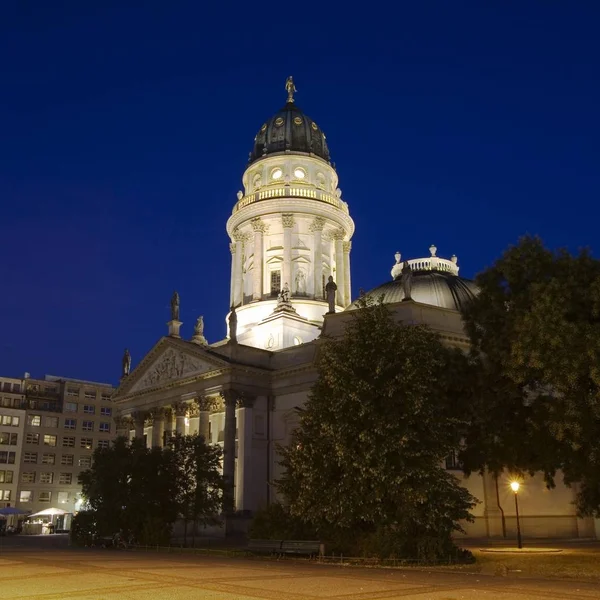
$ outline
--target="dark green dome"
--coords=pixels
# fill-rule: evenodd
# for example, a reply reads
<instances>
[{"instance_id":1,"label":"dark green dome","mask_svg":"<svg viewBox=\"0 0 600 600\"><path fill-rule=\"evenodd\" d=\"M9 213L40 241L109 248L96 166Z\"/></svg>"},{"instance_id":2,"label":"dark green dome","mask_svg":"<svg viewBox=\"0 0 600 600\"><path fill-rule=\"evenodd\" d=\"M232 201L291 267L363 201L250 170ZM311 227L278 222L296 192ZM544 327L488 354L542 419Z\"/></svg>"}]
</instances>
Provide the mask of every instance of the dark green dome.
<instances>
[{"instance_id":1,"label":"dark green dome","mask_svg":"<svg viewBox=\"0 0 600 600\"><path fill-rule=\"evenodd\" d=\"M256 136L254 146L249 159L249 164L267 156L285 153L299 153L314 156L330 163L330 156L324 133L313 120L308 117L297 107L293 101L288 101L284 107L263 124Z\"/></svg>"}]
</instances>

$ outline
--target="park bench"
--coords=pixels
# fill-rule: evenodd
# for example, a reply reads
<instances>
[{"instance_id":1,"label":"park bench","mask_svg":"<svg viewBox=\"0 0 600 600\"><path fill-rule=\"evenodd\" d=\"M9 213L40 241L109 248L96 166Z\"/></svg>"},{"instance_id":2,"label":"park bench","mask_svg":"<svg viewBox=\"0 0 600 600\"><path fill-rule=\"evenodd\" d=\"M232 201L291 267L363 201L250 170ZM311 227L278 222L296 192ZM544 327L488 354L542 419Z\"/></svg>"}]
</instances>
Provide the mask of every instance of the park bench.
<instances>
[{"instance_id":1,"label":"park bench","mask_svg":"<svg viewBox=\"0 0 600 600\"><path fill-rule=\"evenodd\" d=\"M248 550L252 552L260 553L279 554L281 551L282 540L255 540L251 539L248 543Z\"/></svg>"},{"instance_id":2,"label":"park bench","mask_svg":"<svg viewBox=\"0 0 600 600\"><path fill-rule=\"evenodd\" d=\"M318 541L288 541L284 540L281 544L280 552L283 554L289 554L313 556L322 555L324 552L322 543Z\"/></svg>"}]
</instances>

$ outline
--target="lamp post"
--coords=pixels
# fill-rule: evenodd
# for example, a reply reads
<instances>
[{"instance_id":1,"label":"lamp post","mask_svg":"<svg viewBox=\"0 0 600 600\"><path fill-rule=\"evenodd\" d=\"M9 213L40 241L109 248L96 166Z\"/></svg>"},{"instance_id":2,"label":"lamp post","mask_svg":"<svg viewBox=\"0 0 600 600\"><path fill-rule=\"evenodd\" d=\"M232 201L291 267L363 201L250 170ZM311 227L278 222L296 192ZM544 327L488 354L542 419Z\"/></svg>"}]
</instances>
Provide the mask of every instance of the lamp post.
<instances>
[{"instance_id":1,"label":"lamp post","mask_svg":"<svg viewBox=\"0 0 600 600\"><path fill-rule=\"evenodd\" d=\"M514 493L515 497L516 520L517 528L517 536L518 548L522 550L522 540L521 535L519 515L518 500L518 493L520 486L519 482L513 481L510 486Z\"/></svg>"}]
</instances>

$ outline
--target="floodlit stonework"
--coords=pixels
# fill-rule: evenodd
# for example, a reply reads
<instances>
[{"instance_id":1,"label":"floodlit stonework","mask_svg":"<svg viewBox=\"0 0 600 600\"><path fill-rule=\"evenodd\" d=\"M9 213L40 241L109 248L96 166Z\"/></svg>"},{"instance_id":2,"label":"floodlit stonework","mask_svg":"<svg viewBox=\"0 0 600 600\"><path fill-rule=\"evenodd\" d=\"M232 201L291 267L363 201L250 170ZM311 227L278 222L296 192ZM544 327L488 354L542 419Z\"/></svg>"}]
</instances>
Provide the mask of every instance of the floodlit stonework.
<instances>
[{"instance_id":1,"label":"floodlit stonework","mask_svg":"<svg viewBox=\"0 0 600 600\"><path fill-rule=\"evenodd\" d=\"M317 376L314 364L320 334L340 335L356 307L351 298L350 251L354 225L342 196L324 135L319 126L295 106L293 85L288 82L288 103L260 128L242 180L243 185L226 226L232 259L230 298L226 338L208 345L198 327L185 338L180 331L178 295L166 333L130 373L126 367L114 400L118 408L117 435L145 438L148 445L162 446L170 432L185 434L198 433L224 449L223 471L232 491L233 505L227 509L246 515L276 499L271 481L281 475L275 444L286 444L298 422L296 408L304 404ZM376 299L383 298L399 321L428 324L446 343L468 350L469 342L463 327L460 310L478 291L473 282L459 276L458 258L439 258L434 245L426 258L405 260L397 253L391 280L367 294ZM524 536L557 537L594 537L594 520L577 518L573 505L574 491L559 482L555 490L547 490L538 476L524 481L520 493L521 524ZM480 501L474 510L475 524L465 524L469 536L494 537L513 535L515 524L513 495L504 476L497 480L491 475L464 477L452 457L448 457L446 465ZM331 276L338 288L328 304L326 285Z\"/></svg>"}]
</instances>

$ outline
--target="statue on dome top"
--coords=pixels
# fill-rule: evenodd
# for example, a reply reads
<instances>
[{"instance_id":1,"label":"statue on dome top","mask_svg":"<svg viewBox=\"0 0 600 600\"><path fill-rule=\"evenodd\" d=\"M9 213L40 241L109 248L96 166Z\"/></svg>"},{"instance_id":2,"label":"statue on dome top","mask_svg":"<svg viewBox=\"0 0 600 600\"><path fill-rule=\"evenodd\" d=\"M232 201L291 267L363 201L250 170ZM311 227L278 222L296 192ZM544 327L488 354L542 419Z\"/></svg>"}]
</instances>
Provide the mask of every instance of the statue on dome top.
<instances>
[{"instance_id":1,"label":"statue on dome top","mask_svg":"<svg viewBox=\"0 0 600 600\"><path fill-rule=\"evenodd\" d=\"M293 103L294 101L293 94L298 91L297 90L294 84L292 76L290 76L286 79L285 88L286 90L288 95L287 102L289 103Z\"/></svg>"}]
</instances>

